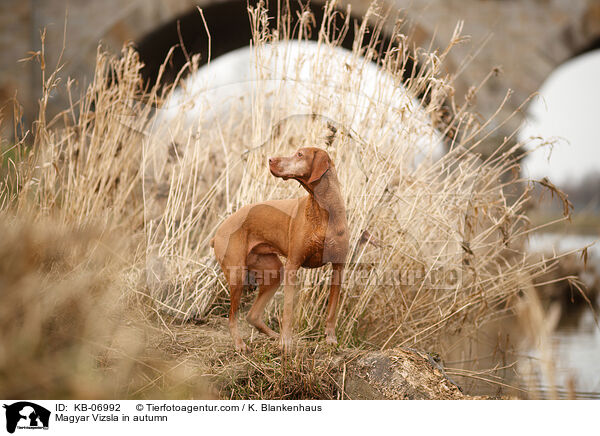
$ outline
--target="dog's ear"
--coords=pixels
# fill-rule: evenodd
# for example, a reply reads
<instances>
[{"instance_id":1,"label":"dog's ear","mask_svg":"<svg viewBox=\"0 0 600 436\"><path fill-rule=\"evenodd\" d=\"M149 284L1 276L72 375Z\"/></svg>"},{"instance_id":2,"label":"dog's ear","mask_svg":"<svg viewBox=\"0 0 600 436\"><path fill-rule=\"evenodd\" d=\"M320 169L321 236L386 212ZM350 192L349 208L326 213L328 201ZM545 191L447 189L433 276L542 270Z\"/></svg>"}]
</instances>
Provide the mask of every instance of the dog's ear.
<instances>
[{"instance_id":1,"label":"dog's ear","mask_svg":"<svg viewBox=\"0 0 600 436\"><path fill-rule=\"evenodd\" d=\"M319 180L326 172L330 167L330 159L327 153L323 150L319 150L315 152L313 159L311 170L311 174L308 183L309 185Z\"/></svg>"}]
</instances>

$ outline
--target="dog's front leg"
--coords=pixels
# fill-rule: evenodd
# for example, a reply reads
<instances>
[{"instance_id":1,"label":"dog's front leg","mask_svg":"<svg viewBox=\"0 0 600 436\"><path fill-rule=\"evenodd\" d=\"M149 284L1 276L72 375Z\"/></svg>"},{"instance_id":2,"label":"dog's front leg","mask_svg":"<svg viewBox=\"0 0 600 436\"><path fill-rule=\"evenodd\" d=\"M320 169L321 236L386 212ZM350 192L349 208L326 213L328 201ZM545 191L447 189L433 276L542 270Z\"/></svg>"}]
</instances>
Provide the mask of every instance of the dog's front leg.
<instances>
[{"instance_id":1,"label":"dog's front leg","mask_svg":"<svg viewBox=\"0 0 600 436\"><path fill-rule=\"evenodd\" d=\"M330 291L327 310L326 329L325 327L326 338L326 342L330 344L337 344L336 334L335 331L337 316L337 308L339 300L340 290L343 278L344 264L334 263L332 266L332 272L330 286Z\"/></svg>"},{"instance_id":2,"label":"dog's front leg","mask_svg":"<svg viewBox=\"0 0 600 436\"><path fill-rule=\"evenodd\" d=\"M288 260L284 269L284 293L283 316L280 332L280 345L285 355L292 351L292 332L294 311L293 313L297 276L299 265Z\"/></svg>"}]
</instances>

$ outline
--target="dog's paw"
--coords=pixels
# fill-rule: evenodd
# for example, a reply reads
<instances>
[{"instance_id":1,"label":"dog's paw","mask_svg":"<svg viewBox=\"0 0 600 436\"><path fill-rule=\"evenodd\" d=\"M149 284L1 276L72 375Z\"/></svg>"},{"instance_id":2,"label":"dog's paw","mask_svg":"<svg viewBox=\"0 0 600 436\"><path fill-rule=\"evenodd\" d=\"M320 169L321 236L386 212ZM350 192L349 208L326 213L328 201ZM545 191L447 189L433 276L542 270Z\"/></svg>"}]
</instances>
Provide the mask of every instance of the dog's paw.
<instances>
[{"instance_id":1,"label":"dog's paw","mask_svg":"<svg viewBox=\"0 0 600 436\"><path fill-rule=\"evenodd\" d=\"M244 341L240 339L240 340L235 343L235 348L237 352L244 353L248 353L250 350L248 346L246 345Z\"/></svg>"},{"instance_id":2,"label":"dog's paw","mask_svg":"<svg viewBox=\"0 0 600 436\"><path fill-rule=\"evenodd\" d=\"M327 332L326 335L326 343L329 345L337 346L338 343L337 340L336 336L334 332Z\"/></svg>"},{"instance_id":3,"label":"dog's paw","mask_svg":"<svg viewBox=\"0 0 600 436\"><path fill-rule=\"evenodd\" d=\"M280 338L280 347L283 353L283 354L287 355L291 353L293 349L293 342L291 337L281 335Z\"/></svg>"}]
</instances>

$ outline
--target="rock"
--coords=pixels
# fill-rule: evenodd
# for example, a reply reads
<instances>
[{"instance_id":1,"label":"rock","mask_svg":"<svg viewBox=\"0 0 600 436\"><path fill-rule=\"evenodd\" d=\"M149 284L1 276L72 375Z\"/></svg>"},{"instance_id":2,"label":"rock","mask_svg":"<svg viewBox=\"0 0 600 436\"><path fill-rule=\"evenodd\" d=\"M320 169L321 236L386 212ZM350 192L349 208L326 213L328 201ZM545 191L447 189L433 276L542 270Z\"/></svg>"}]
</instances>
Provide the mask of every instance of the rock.
<instances>
[{"instance_id":1,"label":"rock","mask_svg":"<svg viewBox=\"0 0 600 436\"><path fill-rule=\"evenodd\" d=\"M343 399L381 400L386 399L392 400L407 399L413 400L424 399L469 399L454 382L447 377L441 367L428 355L412 349L404 348L396 348L391 350L363 352L357 356L351 356L349 352L341 357L336 375L337 384L343 389Z\"/></svg>"},{"instance_id":2,"label":"rock","mask_svg":"<svg viewBox=\"0 0 600 436\"><path fill-rule=\"evenodd\" d=\"M409 348L402 347L382 351L378 350L335 349L320 342L300 341L292 357L282 358L278 342L261 335L251 334L251 329L245 322L239 325L242 336L246 339L251 351L247 354L235 353L227 327L227 318L212 316L202 325L171 325L169 331L153 348L161 349L193 363L201 372L210 378L210 383L223 399L288 400L372 399L377 400L394 399L488 399L466 395L445 373L443 369L429 354Z\"/></svg>"}]
</instances>

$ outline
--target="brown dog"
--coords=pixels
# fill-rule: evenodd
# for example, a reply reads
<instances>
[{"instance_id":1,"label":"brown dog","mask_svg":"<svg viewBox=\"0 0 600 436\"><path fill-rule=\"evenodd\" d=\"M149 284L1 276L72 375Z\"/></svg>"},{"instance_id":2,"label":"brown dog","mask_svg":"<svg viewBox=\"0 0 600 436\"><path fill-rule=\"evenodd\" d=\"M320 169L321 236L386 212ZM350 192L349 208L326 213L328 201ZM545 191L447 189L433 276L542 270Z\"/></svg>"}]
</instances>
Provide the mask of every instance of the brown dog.
<instances>
[{"instance_id":1,"label":"brown dog","mask_svg":"<svg viewBox=\"0 0 600 436\"><path fill-rule=\"evenodd\" d=\"M262 317L265 306L274 295L280 283L284 280L284 302L280 341L284 352L290 351L292 343L292 320L297 271L299 267L317 268L332 262L333 272L330 287L326 324L326 339L328 343L336 343L335 329L337 308L343 271L348 250L348 234L345 208L335 168L329 156L324 150L313 147L299 149L293 156L269 158L270 173L285 180L292 178L296 180L307 190L309 195L298 199L274 200L245 206L227 218L220 226L211 242L230 288L230 299L229 326L236 349L242 351L248 350L238 333L236 314L244 285L251 276L259 285L258 296L246 319L261 332L277 339L277 334L264 323ZM280 255L287 258L285 268L279 259Z\"/></svg>"}]
</instances>

